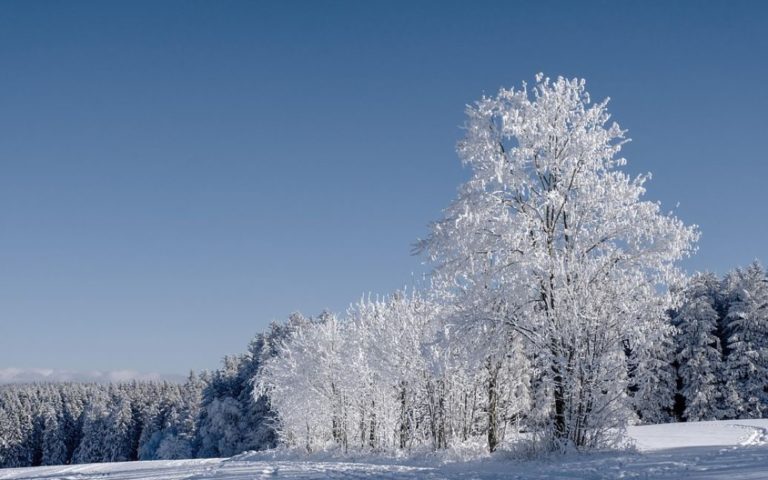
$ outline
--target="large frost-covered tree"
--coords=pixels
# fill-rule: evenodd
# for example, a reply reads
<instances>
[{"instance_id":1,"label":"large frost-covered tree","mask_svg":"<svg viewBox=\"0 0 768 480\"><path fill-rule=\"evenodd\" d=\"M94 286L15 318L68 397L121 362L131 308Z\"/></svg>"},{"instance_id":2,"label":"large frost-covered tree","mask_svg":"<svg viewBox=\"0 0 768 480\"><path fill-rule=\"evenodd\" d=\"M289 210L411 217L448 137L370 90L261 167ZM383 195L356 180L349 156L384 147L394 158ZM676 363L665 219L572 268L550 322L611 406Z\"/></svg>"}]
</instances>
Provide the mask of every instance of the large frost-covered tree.
<instances>
[{"instance_id":1,"label":"large frost-covered tree","mask_svg":"<svg viewBox=\"0 0 768 480\"><path fill-rule=\"evenodd\" d=\"M542 408L541 425L534 426L551 448L586 448L602 445L629 420L630 403L627 397L627 343L637 355L649 348L648 333L665 327L665 311L673 301L668 287L684 278L675 263L691 251L698 236L696 229L661 211L660 204L643 200L645 176L632 178L617 168L626 163L618 155L625 141L625 133L616 123L608 124L607 100L593 104L582 80L559 78L553 81L538 74L534 88L503 89L494 97L486 97L467 109L466 135L457 148L463 163L472 169L472 178L460 188L458 199L446 210L444 218L433 225L430 237L419 245L436 265L434 279L444 298L472 314L463 316L466 321L496 324L496 331L510 339L524 336L537 376L532 380L535 408Z\"/></svg>"}]
</instances>

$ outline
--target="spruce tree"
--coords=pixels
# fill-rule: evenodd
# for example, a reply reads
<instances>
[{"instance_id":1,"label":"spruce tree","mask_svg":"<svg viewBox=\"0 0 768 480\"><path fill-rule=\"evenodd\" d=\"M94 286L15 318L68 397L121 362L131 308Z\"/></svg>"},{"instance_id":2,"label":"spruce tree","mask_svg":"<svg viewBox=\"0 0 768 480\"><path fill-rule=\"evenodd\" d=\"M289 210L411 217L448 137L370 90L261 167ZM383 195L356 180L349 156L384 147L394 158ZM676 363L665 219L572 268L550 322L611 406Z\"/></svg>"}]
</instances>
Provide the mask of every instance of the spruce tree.
<instances>
[{"instance_id":1,"label":"spruce tree","mask_svg":"<svg viewBox=\"0 0 768 480\"><path fill-rule=\"evenodd\" d=\"M680 393L684 401L683 418L688 421L711 420L723 418L724 414L722 410L725 400L722 389L723 361L720 341L716 334L718 328L719 316L716 310L716 297L720 282L712 273L698 274L692 278L685 293L685 301L673 319L678 331L676 336L678 373L680 380Z\"/></svg>"},{"instance_id":2,"label":"spruce tree","mask_svg":"<svg viewBox=\"0 0 768 480\"><path fill-rule=\"evenodd\" d=\"M768 282L765 271L758 262L753 262L746 270L736 270L730 281L731 285L730 303L726 319L727 353L725 376L727 395L726 403L732 418L761 418L768 409L768 396L765 389L768 384Z\"/></svg>"}]
</instances>

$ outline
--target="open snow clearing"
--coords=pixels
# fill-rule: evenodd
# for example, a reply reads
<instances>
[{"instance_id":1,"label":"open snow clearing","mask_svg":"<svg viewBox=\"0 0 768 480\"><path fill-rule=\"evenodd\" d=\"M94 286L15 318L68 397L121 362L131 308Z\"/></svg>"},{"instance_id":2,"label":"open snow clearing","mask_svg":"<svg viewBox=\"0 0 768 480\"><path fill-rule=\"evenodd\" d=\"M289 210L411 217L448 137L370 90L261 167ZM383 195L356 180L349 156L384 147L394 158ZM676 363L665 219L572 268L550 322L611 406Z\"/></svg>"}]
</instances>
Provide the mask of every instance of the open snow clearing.
<instances>
[{"instance_id":1,"label":"open snow clearing","mask_svg":"<svg viewBox=\"0 0 768 480\"><path fill-rule=\"evenodd\" d=\"M768 479L768 419L682 423L631 427L628 433L637 446L637 451L607 452L525 461L508 458L503 452L484 459L465 462L435 462L431 464L421 460L394 460L371 456L368 461L313 461L301 458L285 459L271 452L248 453L228 459L210 459L154 461L38 467L0 470L0 480L22 479L91 480L101 479L120 480L246 480L279 478L288 479L432 479L490 480L503 479L657 479L725 479L729 480Z\"/></svg>"}]
</instances>

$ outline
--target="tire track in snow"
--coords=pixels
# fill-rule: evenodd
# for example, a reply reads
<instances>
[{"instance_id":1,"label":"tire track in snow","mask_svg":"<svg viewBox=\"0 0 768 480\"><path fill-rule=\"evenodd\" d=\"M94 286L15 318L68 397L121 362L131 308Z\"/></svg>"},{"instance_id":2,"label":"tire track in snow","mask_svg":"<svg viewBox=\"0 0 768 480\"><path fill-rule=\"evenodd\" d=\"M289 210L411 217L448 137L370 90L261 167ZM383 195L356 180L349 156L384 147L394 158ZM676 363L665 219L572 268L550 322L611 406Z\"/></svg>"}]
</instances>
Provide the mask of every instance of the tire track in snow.
<instances>
[{"instance_id":1,"label":"tire track in snow","mask_svg":"<svg viewBox=\"0 0 768 480\"><path fill-rule=\"evenodd\" d=\"M735 423L731 423L732 427L747 429L751 431L749 437L739 443L738 447L766 445L768 442L768 431L766 428L755 425L748 425Z\"/></svg>"}]
</instances>

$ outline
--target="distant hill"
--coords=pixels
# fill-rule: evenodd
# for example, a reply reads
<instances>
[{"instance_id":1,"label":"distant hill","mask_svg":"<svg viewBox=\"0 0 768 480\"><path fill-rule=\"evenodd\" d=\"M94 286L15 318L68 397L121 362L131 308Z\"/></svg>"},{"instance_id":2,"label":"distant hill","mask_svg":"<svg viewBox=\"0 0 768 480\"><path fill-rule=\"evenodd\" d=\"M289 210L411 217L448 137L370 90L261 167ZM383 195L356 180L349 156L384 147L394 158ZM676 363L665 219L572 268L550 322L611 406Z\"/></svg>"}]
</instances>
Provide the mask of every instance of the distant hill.
<instances>
[{"instance_id":1,"label":"distant hill","mask_svg":"<svg viewBox=\"0 0 768 480\"><path fill-rule=\"evenodd\" d=\"M0 368L0 384L47 382L93 382L100 383L123 382L135 380L148 381L167 381L179 383L184 383L186 376L173 374L163 374L155 372L144 373L131 370L121 370L103 371L99 370L85 371L77 371L41 368Z\"/></svg>"}]
</instances>

